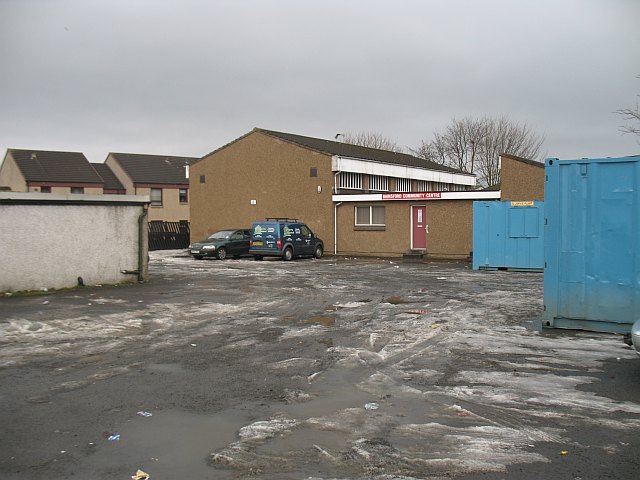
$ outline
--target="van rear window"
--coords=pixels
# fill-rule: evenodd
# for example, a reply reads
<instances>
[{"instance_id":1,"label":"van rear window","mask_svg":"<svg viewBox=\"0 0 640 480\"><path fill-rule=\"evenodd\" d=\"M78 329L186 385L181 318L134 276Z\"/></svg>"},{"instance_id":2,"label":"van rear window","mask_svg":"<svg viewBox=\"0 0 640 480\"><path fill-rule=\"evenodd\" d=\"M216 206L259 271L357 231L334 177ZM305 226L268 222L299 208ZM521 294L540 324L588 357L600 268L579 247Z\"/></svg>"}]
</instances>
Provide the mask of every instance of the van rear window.
<instances>
[{"instance_id":1,"label":"van rear window","mask_svg":"<svg viewBox=\"0 0 640 480\"><path fill-rule=\"evenodd\" d=\"M258 236L260 236L264 234L272 234L276 233L276 226L272 224L254 224L253 227L253 235Z\"/></svg>"}]
</instances>

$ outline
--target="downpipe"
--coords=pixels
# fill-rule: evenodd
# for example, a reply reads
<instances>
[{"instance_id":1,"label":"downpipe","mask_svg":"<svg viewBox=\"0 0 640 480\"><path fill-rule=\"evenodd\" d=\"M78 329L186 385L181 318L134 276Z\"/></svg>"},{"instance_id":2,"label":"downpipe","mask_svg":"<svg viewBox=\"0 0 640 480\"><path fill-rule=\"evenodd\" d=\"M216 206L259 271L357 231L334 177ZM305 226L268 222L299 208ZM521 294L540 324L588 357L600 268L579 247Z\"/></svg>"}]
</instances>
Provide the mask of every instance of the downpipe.
<instances>
[{"instance_id":1,"label":"downpipe","mask_svg":"<svg viewBox=\"0 0 640 480\"><path fill-rule=\"evenodd\" d=\"M337 236L338 238L337 231L337 210L340 205L344 202L339 202L335 204L334 205L334 256L338 255L337 254Z\"/></svg>"},{"instance_id":2,"label":"downpipe","mask_svg":"<svg viewBox=\"0 0 640 480\"><path fill-rule=\"evenodd\" d=\"M144 246L145 235L147 234L146 230L144 229L145 221L148 215L148 205L144 205L142 213L138 217L138 270L121 270L120 273L128 275L138 275L138 282L144 282L144 262L145 258L143 246Z\"/></svg>"},{"instance_id":3,"label":"downpipe","mask_svg":"<svg viewBox=\"0 0 640 480\"><path fill-rule=\"evenodd\" d=\"M144 279L144 273L145 249L143 248L145 240L145 236L149 234L144 227L145 226L148 214L148 205L144 204L142 212L138 219L139 232L138 241L138 281L143 283Z\"/></svg>"}]
</instances>

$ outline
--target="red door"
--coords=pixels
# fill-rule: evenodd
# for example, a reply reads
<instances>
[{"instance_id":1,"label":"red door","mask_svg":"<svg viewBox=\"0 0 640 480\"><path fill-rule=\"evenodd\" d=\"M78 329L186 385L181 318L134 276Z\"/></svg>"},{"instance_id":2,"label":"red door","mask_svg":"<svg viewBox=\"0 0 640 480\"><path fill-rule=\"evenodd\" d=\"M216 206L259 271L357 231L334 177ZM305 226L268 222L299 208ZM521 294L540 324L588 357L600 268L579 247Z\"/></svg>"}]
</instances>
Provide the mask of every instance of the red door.
<instances>
[{"instance_id":1,"label":"red door","mask_svg":"<svg viewBox=\"0 0 640 480\"><path fill-rule=\"evenodd\" d=\"M426 217L426 206L412 206L411 239L411 248L415 250L422 250L426 249L426 236L427 232Z\"/></svg>"}]
</instances>

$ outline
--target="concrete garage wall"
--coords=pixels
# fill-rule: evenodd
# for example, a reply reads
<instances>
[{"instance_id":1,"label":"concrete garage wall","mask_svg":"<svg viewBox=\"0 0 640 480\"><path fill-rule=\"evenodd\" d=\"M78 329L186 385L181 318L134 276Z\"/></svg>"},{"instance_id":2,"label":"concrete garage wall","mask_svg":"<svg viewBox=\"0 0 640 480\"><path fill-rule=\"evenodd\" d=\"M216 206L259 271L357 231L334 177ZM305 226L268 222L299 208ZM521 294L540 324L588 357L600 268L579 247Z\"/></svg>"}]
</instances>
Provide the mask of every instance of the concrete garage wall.
<instances>
[{"instance_id":1,"label":"concrete garage wall","mask_svg":"<svg viewBox=\"0 0 640 480\"><path fill-rule=\"evenodd\" d=\"M147 233L146 208L149 199L139 196L58 195L52 194L0 193L0 292L9 292L72 287L78 285L78 277L82 277L85 285L125 283L148 279ZM121 271L138 271L138 275Z\"/></svg>"}]
</instances>

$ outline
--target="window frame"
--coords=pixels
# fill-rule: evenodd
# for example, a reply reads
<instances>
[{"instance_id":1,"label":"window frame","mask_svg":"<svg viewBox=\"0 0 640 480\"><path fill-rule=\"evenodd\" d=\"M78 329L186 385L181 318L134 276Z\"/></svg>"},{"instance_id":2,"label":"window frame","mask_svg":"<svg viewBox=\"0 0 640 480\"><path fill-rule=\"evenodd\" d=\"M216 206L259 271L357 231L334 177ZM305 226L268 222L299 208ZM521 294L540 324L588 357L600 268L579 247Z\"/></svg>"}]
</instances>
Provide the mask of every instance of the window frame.
<instances>
[{"instance_id":1,"label":"window frame","mask_svg":"<svg viewBox=\"0 0 640 480\"><path fill-rule=\"evenodd\" d=\"M339 182L338 187L339 189L362 190L362 179L363 175L361 173L349 172L340 172L339 177Z\"/></svg>"},{"instance_id":2,"label":"window frame","mask_svg":"<svg viewBox=\"0 0 640 480\"><path fill-rule=\"evenodd\" d=\"M385 192L389 191L389 177L387 176L378 175L370 174L369 177L369 191L376 191Z\"/></svg>"},{"instance_id":3,"label":"window frame","mask_svg":"<svg viewBox=\"0 0 640 480\"><path fill-rule=\"evenodd\" d=\"M396 178L396 187L395 191L398 192L411 192L412 190L411 191L412 180L409 178ZM405 188L400 188L401 185L405 186L403 187Z\"/></svg>"},{"instance_id":4,"label":"window frame","mask_svg":"<svg viewBox=\"0 0 640 480\"><path fill-rule=\"evenodd\" d=\"M189 189L187 188L181 188L178 190L179 198L179 203L184 204L188 203L188 199L189 197L188 193ZM182 194L184 191L184 200Z\"/></svg>"},{"instance_id":5,"label":"window frame","mask_svg":"<svg viewBox=\"0 0 640 480\"><path fill-rule=\"evenodd\" d=\"M150 188L150 205L153 207L162 207L163 205L163 193L162 188ZM160 197L158 202L158 200L154 200L154 194L153 196L154 191L158 192L159 191L160 193Z\"/></svg>"},{"instance_id":6,"label":"window frame","mask_svg":"<svg viewBox=\"0 0 640 480\"><path fill-rule=\"evenodd\" d=\"M368 204L370 205L354 205L354 229L361 229L384 230L386 227L386 207L383 205ZM359 223L358 214L358 209L368 209L368 223ZM382 209L383 215L383 223L373 223L374 217L373 209Z\"/></svg>"},{"instance_id":7,"label":"window frame","mask_svg":"<svg viewBox=\"0 0 640 480\"><path fill-rule=\"evenodd\" d=\"M85 194L84 187L70 187L70 194Z\"/></svg>"}]
</instances>

